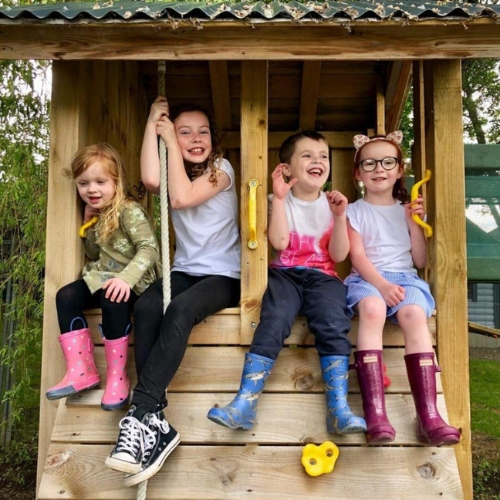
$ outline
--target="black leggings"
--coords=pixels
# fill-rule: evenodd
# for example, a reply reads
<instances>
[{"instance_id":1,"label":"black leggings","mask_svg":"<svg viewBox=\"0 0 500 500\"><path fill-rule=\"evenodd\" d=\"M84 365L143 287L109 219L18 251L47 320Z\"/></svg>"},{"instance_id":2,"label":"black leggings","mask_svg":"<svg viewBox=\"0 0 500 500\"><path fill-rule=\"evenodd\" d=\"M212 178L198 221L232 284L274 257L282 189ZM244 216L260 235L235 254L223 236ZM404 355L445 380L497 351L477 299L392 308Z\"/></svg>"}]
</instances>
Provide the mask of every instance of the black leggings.
<instances>
[{"instance_id":1,"label":"black leggings","mask_svg":"<svg viewBox=\"0 0 500 500\"><path fill-rule=\"evenodd\" d=\"M128 301L112 302L105 297L105 291L101 289L93 294L90 291L84 280L80 279L61 288L56 295L56 303L59 325L61 333L66 333L71 331L71 324L72 320L79 317L85 319L82 309L91 308L102 308L102 326L104 335L107 340L114 340L123 337L130 322L130 315L133 305L137 299L137 295L131 290ZM79 321L73 328L81 329L82 325Z\"/></svg>"},{"instance_id":2,"label":"black leggings","mask_svg":"<svg viewBox=\"0 0 500 500\"><path fill-rule=\"evenodd\" d=\"M162 280L157 281L147 289L137 302L134 309L135 327L135 352L136 368L139 380L134 390L132 404L143 404L152 411L166 406L165 391L178 369L184 356L192 328L210 315L222 309L237 306L240 298L240 280L224 276L215 275L203 276L194 276L181 272L171 272L171 302L163 316Z\"/></svg>"}]
</instances>

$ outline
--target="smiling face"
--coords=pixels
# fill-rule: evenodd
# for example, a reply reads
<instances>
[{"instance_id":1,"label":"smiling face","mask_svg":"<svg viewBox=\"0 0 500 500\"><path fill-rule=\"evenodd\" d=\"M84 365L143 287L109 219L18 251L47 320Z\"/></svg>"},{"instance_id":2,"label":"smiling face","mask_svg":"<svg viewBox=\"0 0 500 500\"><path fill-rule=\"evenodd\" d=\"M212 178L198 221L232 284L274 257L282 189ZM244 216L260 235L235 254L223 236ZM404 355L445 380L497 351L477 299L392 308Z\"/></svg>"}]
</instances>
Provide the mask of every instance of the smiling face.
<instances>
[{"instance_id":1,"label":"smiling face","mask_svg":"<svg viewBox=\"0 0 500 500\"><path fill-rule=\"evenodd\" d=\"M362 181L366 189L367 195L377 195L392 196L393 187L398 179L402 178L403 172L403 167L401 163L391 170L385 170L379 160L374 170L370 172L365 172L359 165L355 170L355 177L357 181ZM387 141L379 140L370 143L363 147L359 155L358 162L368 159L381 160L388 157L400 158L399 150L395 145Z\"/></svg>"},{"instance_id":2,"label":"smiling face","mask_svg":"<svg viewBox=\"0 0 500 500\"><path fill-rule=\"evenodd\" d=\"M293 188L294 195L298 192L316 193L326 183L330 171L329 150L327 143L322 140L318 141L310 138L304 137L296 142L294 150L289 164L286 164L283 170L288 177L299 179Z\"/></svg>"},{"instance_id":3,"label":"smiling face","mask_svg":"<svg viewBox=\"0 0 500 500\"><path fill-rule=\"evenodd\" d=\"M199 111L182 112L175 120L174 124L182 155L185 161L195 164L203 163L209 156L212 150L212 141L208 117L203 113Z\"/></svg>"},{"instance_id":4,"label":"smiling face","mask_svg":"<svg viewBox=\"0 0 500 500\"><path fill-rule=\"evenodd\" d=\"M77 188L80 196L85 203L93 208L100 210L112 200L116 191L116 183L105 166L100 161L96 161L89 166L86 170L79 175L76 179Z\"/></svg>"}]
</instances>

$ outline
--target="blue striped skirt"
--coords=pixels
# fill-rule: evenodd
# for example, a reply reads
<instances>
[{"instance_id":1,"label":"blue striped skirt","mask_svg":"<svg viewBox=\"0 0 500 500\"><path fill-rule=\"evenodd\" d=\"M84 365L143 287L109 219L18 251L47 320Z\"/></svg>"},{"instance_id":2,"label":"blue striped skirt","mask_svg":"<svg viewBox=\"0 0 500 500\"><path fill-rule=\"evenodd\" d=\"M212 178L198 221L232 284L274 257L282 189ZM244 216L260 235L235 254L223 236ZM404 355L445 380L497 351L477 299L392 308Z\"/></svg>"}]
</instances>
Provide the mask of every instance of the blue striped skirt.
<instances>
[{"instance_id":1,"label":"blue striped skirt","mask_svg":"<svg viewBox=\"0 0 500 500\"><path fill-rule=\"evenodd\" d=\"M381 276L391 283L401 286L405 288L405 299L394 307L387 306L387 317L394 323L398 324L395 314L400 308L406 305L420 305L424 310L427 317L431 316L435 308L435 302L431 294L429 286L426 282L413 273L380 272ZM348 276L343 283L347 286L347 314L351 318L356 314L354 308L358 302L364 298L372 296L383 298L378 289L359 276Z\"/></svg>"}]
</instances>

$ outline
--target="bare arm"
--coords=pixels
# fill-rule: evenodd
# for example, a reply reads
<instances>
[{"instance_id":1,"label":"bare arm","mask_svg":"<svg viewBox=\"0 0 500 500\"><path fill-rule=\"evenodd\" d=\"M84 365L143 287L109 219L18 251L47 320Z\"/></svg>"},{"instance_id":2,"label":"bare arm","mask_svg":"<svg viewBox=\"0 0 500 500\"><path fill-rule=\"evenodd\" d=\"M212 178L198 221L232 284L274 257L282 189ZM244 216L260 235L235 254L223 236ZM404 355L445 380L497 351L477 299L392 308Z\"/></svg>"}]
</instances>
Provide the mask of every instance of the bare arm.
<instances>
[{"instance_id":1,"label":"bare arm","mask_svg":"<svg viewBox=\"0 0 500 500\"><path fill-rule=\"evenodd\" d=\"M349 252L350 246L347 230L346 210L348 202L347 198L338 191L336 190L326 194L333 217L333 229L328 248L331 259L336 263L341 262L346 258Z\"/></svg>"},{"instance_id":2,"label":"bare arm","mask_svg":"<svg viewBox=\"0 0 500 500\"><path fill-rule=\"evenodd\" d=\"M157 136L160 135L168 150L168 187L170 203L174 209L182 209L197 206L205 202L229 186L231 181L228 175L222 171L217 171L217 186L210 182L210 172L205 173L194 181L190 180L185 170L183 156L177 138L174 125L168 118L169 109L166 99L160 96L153 103L146 127L141 154L141 172L142 180L148 190L159 195L160 175L160 166L157 142Z\"/></svg>"},{"instance_id":3,"label":"bare arm","mask_svg":"<svg viewBox=\"0 0 500 500\"><path fill-rule=\"evenodd\" d=\"M423 203L423 199L420 194L418 198L415 202L405 205L405 214L410 230L411 252L413 263L418 268L424 268L427 263L427 243L422 229L419 225L415 223L411 217L413 213L417 214L422 220L425 214Z\"/></svg>"},{"instance_id":4,"label":"bare arm","mask_svg":"<svg viewBox=\"0 0 500 500\"><path fill-rule=\"evenodd\" d=\"M350 256L353 267L356 269L363 279L374 286L379 290L387 304L392 307L404 300L405 292L404 288L390 283L380 274L370 260L366 255L363 242L361 236L357 231L353 229L348 221L348 231L350 243Z\"/></svg>"}]
</instances>

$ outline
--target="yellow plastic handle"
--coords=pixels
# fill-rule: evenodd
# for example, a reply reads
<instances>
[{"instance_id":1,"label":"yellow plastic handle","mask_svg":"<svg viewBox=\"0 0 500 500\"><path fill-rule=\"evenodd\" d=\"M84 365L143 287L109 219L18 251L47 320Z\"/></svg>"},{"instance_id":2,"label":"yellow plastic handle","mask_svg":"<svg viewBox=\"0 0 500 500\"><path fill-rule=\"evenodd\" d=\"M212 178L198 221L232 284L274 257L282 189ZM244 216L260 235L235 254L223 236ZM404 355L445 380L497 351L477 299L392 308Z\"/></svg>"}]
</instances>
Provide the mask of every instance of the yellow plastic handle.
<instances>
[{"instance_id":1,"label":"yellow plastic handle","mask_svg":"<svg viewBox=\"0 0 500 500\"><path fill-rule=\"evenodd\" d=\"M308 444L304 447L301 461L307 473L311 476L316 477L325 473L329 473L333 471L337 459L339 455L339 450L337 446L330 441L326 441L319 446L312 444Z\"/></svg>"},{"instance_id":2,"label":"yellow plastic handle","mask_svg":"<svg viewBox=\"0 0 500 500\"><path fill-rule=\"evenodd\" d=\"M252 250L256 249L258 247L257 234L257 192L258 182L256 179L252 179L248 182L249 190L248 220L249 222L249 235L248 248Z\"/></svg>"},{"instance_id":3,"label":"yellow plastic handle","mask_svg":"<svg viewBox=\"0 0 500 500\"><path fill-rule=\"evenodd\" d=\"M99 217L98 216L94 216L89 222L81 226L79 230L79 235L81 238L85 238L86 236L87 229L91 227L97 223L99 219Z\"/></svg>"},{"instance_id":4,"label":"yellow plastic handle","mask_svg":"<svg viewBox=\"0 0 500 500\"><path fill-rule=\"evenodd\" d=\"M418 197L418 191L421 186L426 183L431 179L432 173L430 170L426 170L426 176L422 180L418 182L412 187L411 192L411 202L413 203ZM416 214L412 214L412 218L414 222L424 228L425 234L427 238L432 237L433 233L432 227L426 223Z\"/></svg>"}]
</instances>

